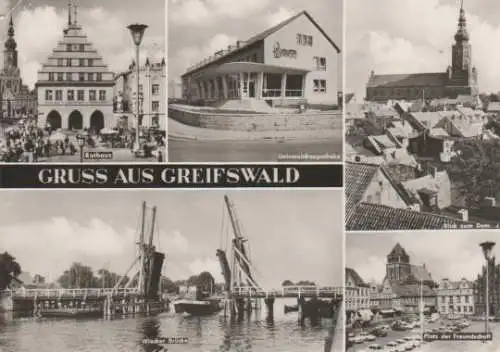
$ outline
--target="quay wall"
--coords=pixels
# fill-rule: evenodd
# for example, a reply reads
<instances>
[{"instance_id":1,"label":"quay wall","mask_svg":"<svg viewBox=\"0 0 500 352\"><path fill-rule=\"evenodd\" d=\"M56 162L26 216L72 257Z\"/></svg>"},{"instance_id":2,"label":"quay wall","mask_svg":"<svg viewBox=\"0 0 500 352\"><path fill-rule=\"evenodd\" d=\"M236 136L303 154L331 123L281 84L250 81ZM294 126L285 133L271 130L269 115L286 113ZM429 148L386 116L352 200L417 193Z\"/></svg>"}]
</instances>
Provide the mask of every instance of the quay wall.
<instances>
[{"instance_id":1,"label":"quay wall","mask_svg":"<svg viewBox=\"0 0 500 352\"><path fill-rule=\"evenodd\" d=\"M342 114L337 111L324 111L297 113L292 112L276 113L222 113L218 111L210 112L208 108L207 111L199 111L181 106L175 105L170 105L168 109L168 117L188 126L218 130L242 131L246 132L295 131L332 130L337 130L342 128Z\"/></svg>"}]
</instances>

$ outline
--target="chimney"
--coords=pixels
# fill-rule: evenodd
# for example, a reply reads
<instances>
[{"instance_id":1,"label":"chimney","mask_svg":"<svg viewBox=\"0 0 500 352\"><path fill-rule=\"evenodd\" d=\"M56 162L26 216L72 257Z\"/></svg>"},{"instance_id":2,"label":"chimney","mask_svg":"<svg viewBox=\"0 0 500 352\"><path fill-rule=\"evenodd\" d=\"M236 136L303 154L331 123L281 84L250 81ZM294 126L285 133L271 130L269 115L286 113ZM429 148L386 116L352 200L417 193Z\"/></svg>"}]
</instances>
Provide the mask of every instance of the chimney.
<instances>
[{"instance_id":1,"label":"chimney","mask_svg":"<svg viewBox=\"0 0 500 352\"><path fill-rule=\"evenodd\" d=\"M469 220L469 214L467 209L460 209L458 212L459 215L461 215L461 220L465 222L468 222Z\"/></svg>"}]
</instances>

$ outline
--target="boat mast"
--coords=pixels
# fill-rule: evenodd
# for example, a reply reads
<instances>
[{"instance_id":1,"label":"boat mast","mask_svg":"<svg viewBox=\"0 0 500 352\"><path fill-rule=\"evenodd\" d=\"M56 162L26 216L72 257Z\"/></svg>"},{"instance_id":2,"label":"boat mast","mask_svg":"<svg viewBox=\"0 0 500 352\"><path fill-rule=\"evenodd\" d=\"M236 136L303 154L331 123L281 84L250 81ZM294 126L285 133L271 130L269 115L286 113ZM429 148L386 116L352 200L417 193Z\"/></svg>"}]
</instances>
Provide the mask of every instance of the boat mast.
<instances>
[{"instance_id":1,"label":"boat mast","mask_svg":"<svg viewBox=\"0 0 500 352\"><path fill-rule=\"evenodd\" d=\"M140 235L139 244L139 256L140 260L139 279L138 283L140 295L144 295L144 280L145 272L144 274L145 254L144 242L145 232L145 227L146 205L145 200L142 204L141 223Z\"/></svg>"},{"instance_id":2,"label":"boat mast","mask_svg":"<svg viewBox=\"0 0 500 352\"><path fill-rule=\"evenodd\" d=\"M144 278L144 282L145 290L149 292L149 287L151 282L151 278L153 265L153 251L154 253L153 241L155 228L156 214L156 206L152 206L152 213L150 229L150 233L147 246L145 249L145 253L146 259L145 265L147 269L147 273L144 273L148 276Z\"/></svg>"},{"instance_id":3,"label":"boat mast","mask_svg":"<svg viewBox=\"0 0 500 352\"><path fill-rule=\"evenodd\" d=\"M423 292L423 282L424 281L420 280L420 323L421 337L423 340L424 330L424 315Z\"/></svg>"}]
</instances>

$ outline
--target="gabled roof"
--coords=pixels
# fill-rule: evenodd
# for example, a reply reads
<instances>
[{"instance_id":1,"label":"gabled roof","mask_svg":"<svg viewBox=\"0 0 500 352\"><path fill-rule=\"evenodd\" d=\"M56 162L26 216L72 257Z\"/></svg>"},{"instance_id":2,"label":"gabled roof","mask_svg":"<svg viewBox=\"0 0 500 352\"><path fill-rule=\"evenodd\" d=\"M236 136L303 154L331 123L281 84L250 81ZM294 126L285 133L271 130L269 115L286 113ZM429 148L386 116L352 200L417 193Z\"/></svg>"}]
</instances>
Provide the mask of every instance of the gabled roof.
<instances>
[{"instance_id":1,"label":"gabled roof","mask_svg":"<svg viewBox=\"0 0 500 352\"><path fill-rule=\"evenodd\" d=\"M408 255L402 246L398 243L393 247L393 248L389 254L388 256L393 257L408 257Z\"/></svg>"},{"instance_id":2,"label":"gabled roof","mask_svg":"<svg viewBox=\"0 0 500 352\"><path fill-rule=\"evenodd\" d=\"M353 269L351 268L345 268L345 277L351 276L356 286L361 287L369 287L369 285L365 283L358 273Z\"/></svg>"},{"instance_id":3,"label":"gabled roof","mask_svg":"<svg viewBox=\"0 0 500 352\"><path fill-rule=\"evenodd\" d=\"M347 220L351 215L357 205L362 199L367 189L377 172L380 170L389 181L404 202L408 205L414 204L416 200L405 189L401 184L397 182L383 166L370 164L350 162L345 162L345 211Z\"/></svg>"},{"instance_id":4,"label":"gabled roof","mask_svg":"<svg viewBox=\"0 0 500 352\"><path fill-rule=\"evenodd\" d=\"M399 297L416 297L420 296L421 289L420 284L403 284L395 282L391 282L391 287L393 292ZM422 289L422 295L425 297L431 297L436 296L436 292L429 287L423 284Z\"/></svg>"},{"instance_id":5,"label":"gabled roof","mask_svg":"<svg viewBox=\"0 0 500 352\"><path fill-rule=\"evenodd\" d=\"M346 215L346 230L351 231L366 231L389 230L415 230L444 229L467 224L472 226L473 222L466 222L456 219L432 213L420 212L407 209L394 208L382 205L365 203L364 202L356 205L351 211L349 216Z\"/></svg>"},{"instance_id":6,"label":"gabled roof","mask_svg":"<svg viewBox=\"0 0 500 352\"><path fill-rule=\"evenodd\" d=\"M400 87L404 88L423 87L428 87L432 86L437 87L446 86L448 79L447 73L427 73L405 74L390 74L376 75L374 74L370 76L367 86L368 88L379 87Z\"/></svg>"},{"instance_id":7,"label":"gabled roof","mask_svg":"<svg viewBox=\"0 0 500 352\"><path fill-rule=\"evenodd\" d=\"M434 281L429 273L424 266L412 265L411 266L411 273L414 278L418 281L427 282L431 281L434 282Z\"/></svg>"},{"instance_id":8,"label":"gabled roof","mask_svg":"<svg viewBox=\"0 0 500 352\"><path fill-rule=\"evenodd\" d=\"M208 62L211 64L220 60L221 59L247 48L247 47L265 39L304 14L312 23L323 35L332 45L338 53L340 53L340 49L331 38L319 25L312 17L308 12L304 10L272 27L258 34L251 37L245 41L242 42L243 45L236 49L231 51L225 55L222 55L212 61ZM187 71L181 77L186 75L191 72L196 71L205 66L201 66Z\"/></svg>"},{"instance_id":9,"label":"gabled roof","mask_svg":"<svg viewBox=\"0 0 500 352\"><path fill-rule=\"evenodd\" d=\"M324 36L332 45L338 53L340 53L340 49L334 42L319 25L312 17L308 12L304 10L286 20L283 21L275 26L268 29L248 39L246 44L249 45L264 39L276 32L290 23L304 14L313 24Z\"/></svg>"}]
</instances>

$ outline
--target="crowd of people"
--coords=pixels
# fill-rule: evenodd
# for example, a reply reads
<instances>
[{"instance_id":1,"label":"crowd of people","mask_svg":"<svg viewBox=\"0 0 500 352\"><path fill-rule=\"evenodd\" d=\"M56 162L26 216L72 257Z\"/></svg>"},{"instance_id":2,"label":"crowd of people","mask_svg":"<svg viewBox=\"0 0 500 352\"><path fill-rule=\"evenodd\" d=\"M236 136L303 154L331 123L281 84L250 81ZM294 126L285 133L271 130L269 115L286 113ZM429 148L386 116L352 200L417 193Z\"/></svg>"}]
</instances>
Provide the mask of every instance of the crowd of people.
<instances>
[{"instance_id":1,"label":"crowd of people","mask_svg":"<svg viewBox=\"0 0 500 352\"><path fill-rule=\"evenodd\" d=\"M0 162L40 162L47 161L51 158L58 156L75 155L78 151L75 135L67 134L61 131L55 131L48 125L44 129L37 127L36 123L32 120L27 119L10 126L0 125ZM132 151L135 141L134 134L129 131L117 130L110 135L95 133L85 130L80 132L86 138L85 145L91 148L96 147L96 141L103 147L112 149L119 148L130 148ZM153 157L152 150L159 149L155 156L158 161L163 161L163 155L160 150L165 146L165 137L160 133L149 131L142 136L141 141L141 146L142 156L147 157Z\"/></svg>"}]
</instances>

